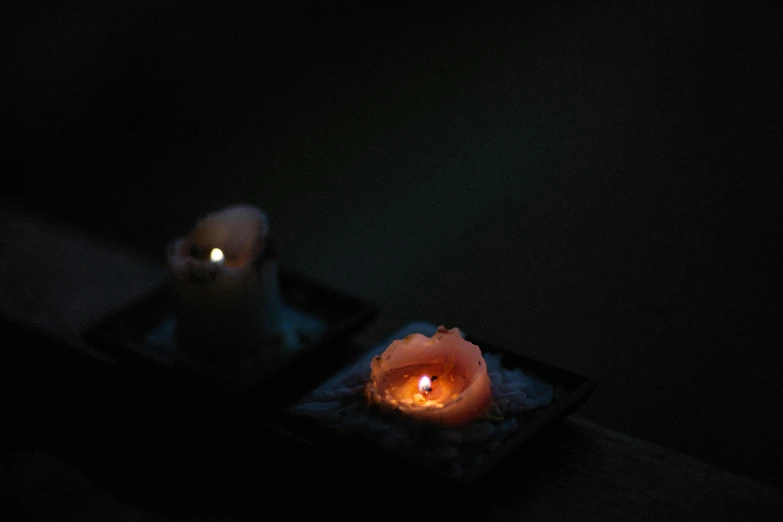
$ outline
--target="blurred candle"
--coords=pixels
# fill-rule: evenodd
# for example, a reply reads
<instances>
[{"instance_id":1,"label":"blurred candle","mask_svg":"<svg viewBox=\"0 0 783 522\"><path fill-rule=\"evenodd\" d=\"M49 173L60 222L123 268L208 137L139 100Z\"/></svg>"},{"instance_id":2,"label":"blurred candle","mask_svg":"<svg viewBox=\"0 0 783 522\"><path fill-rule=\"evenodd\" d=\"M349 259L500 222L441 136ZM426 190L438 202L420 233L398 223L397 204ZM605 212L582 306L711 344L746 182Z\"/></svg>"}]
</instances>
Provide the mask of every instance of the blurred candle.
<instances>
[{"instance_id":1,"label":"blurred candle","mask_svg":"<svg viewBox=\"0 0 783 522\"><path fill-rule=\"evenodd\" d=\"M463 338L459 329L440 326L432 337L417 333L392 342L383 353L374 357L371 363L371 377L365 388L365 396L369 404L376 404L383 410L396 410L411 418L453 426L466 424L482 416L492 401L491 383L483 356L479 347Z\"/></svg>"},{"instance_id":2,"label":"blurred candle","mask_svg":"<svg viewBox=\"0 0 783 522\"><path fill-rule=\"evenodd\" d=\"M183 351L199 362L220 366L236 364L262 350L269 350L282 343L282 302L279 288L278 259L271 242L270 228L267 215L257 207L246 204L237 204L209 214L198 220L188 235L171 241L167 247L167 269L173 295L176 318L176 339Z\"/></svg>"}]
</instances>

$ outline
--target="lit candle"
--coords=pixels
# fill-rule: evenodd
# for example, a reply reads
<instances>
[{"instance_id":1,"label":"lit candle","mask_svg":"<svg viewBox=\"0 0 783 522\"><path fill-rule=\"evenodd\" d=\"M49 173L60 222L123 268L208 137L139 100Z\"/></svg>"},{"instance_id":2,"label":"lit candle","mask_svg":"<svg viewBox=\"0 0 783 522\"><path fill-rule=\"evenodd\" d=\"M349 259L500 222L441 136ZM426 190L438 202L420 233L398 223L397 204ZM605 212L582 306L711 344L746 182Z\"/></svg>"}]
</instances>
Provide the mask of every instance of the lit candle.
<instances>
[{"instance_id":1,"label":"lit candle","mask_svg":"<svg viewBox=\"0 0 783 522\"><path fill-rule=\"evenodd\" d=\"M188 235L174 240L167 245L167 269L173 295L176 318L176 338L183 351L197 362L218 366L229 366L238 364L262 349L274 354L274 347L282 344L282 302L279 289L278 260L272 245L267 215L253 205L239 204L206 215L198 221Z\"/></svg>"},{"instance_id":2,"label":"lit candle","mask_svg":"<svg viewBox=\"0 0 783 522\"><path fill-rule=\"evenodd\" d=\"M368 403L378 405L384 410L397 410L409 417L452 426L466 424L483 415L492 400L491 383L483 356L479 347L463 338L459 329L440 326L431 338L417 332L394 341L381 354L374 357L371 363L371 375L364 392Z\"/></svg>"}]
</instances>

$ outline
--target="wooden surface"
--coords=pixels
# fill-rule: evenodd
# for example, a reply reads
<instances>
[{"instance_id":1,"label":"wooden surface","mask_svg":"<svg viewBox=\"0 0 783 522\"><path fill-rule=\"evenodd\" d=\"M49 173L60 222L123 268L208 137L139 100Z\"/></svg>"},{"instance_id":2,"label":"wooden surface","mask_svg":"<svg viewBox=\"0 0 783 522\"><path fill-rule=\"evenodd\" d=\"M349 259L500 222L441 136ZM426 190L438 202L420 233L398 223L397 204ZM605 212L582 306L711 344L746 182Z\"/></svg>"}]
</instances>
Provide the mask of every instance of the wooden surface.
<instances>
[{"instance_id":1,"label":"wooden surface","mask_svg":"<svg viewBox=\"0 0 783 522\"><path fill-rule=\"evenodd\" d=\"M133 375L117 369L116 361L83 342L79 333L89 324L161 282L163 271L159 260L142 258L137 253L94 241L76 231L51 225L5 202L0 207L0 310L7 330L20 334L18 341L2 343L4 367L16 373L4 379L14 385L4 397L4 406L14 442L4 452L0 490L10 513L24 520L255 520L285 508L287 516L307 515L318 501L320 515L371 520L393 515L409 516L411 507L440 510L445 506L480 520L783 520L783 493L775 488L653 444L601 427L575 415L507 459L487 481L467 492L454 492L445 500L428 498L426 492L437 488L410 481L390 506L378 505L386 491L396 491L369 462L366 477L329 484L333 472L326 463L304 457L296 461L299 467L280 474L269 456L278 453L268 440L256 444L240 431L211 431L202 424L191 430L182 423L173 428L172 411L151 413L137 400L141 389L154 390L152 382L134 382ZM200 456L175 454L178 439L182 447L205 449ZM353 497L359 492L372 495L370 507L359 507ZM314 502L283 501L295 492ZM188 480L202 485L177 488L173 482ZM148 452L154 438L165 451Z\"/></svg>"}]
</instances>

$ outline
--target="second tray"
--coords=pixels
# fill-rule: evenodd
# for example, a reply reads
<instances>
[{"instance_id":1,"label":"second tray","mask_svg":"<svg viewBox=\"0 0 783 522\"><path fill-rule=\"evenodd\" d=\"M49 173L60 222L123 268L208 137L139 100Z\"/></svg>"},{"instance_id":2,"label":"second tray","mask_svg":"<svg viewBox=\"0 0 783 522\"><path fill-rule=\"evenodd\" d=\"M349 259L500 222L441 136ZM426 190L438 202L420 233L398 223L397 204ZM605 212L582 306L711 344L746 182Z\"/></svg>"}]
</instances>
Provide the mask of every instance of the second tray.
<instances>
[{"instance_id":1,"label":"second tray","mask_svg":"<svg viewBox=\"0 0 783 522\"><path fill-rule=\"evenodd\" d=\"M175 334L177 320L173 308L173 298L169 285L165 283L108 315L83 331L83 338L100 349L150 368L169 371L172 379L181 379L201 384L232 395L244 395L259 385L301 366L302 370L313 371L313 362L321 359L339 362L347 353L351 336L369 324L377 314L377 306L367 301L340 291L289 270L280 268L280 285L284 308L284 320L298 331L299 343L272 375L256 371L240 377L222 372L208 366L193 364L178 344Z\"/></svg>"}]
</instances>

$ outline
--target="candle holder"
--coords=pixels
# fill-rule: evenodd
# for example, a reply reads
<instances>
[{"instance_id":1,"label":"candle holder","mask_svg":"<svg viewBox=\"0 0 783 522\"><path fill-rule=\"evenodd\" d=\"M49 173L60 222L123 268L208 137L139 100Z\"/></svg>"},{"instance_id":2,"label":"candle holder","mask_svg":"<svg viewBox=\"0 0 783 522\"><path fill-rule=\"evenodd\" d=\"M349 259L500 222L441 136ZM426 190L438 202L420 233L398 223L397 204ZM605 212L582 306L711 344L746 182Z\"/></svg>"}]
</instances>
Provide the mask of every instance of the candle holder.
<instances>
[{"instance_id":1,"label":"candle holder","mask_svg":"<svg viewBox=\"0 0 783 522\"><path fill-rule=\"evenodd\" d=\"M86 329L83 333L85 339L103 348L172 370L181 377L234 394L244 394L263 382L272 381L291 366L314 358L319 348L329 347L344 353L348 337L367 325L378 314L375 305L358 297L349 295L281 267L273 245L266 214L251 205L234 205L201 218L188 235L173 240L166 248L167 280L164 284ZM340 361L340 353L330 353L329 360ZM331 366L323 364L315 366L325 369Z\"/></svg>"},{"instance_id":2,"label":"candle holder","mask_svg":"<svg viewBox=\"0 0 783 522\"><path fill-rule=\"evenodd\" d=\"M294 437L328 454L356 464L356 473L366 475L368 461L385 463L384 474L402 479L418 477L424 484L444 483L468 487L475 485L492 468L511 453L544 429L569 415L594 392L596 381L483 342L478 342L491 383L492 400L484 411L468 422L444 423L406 414L404 408L379 408L366 394L377 392L375 371L379 355L393 343L403 343L417 336L436 336L445 330L427 322L417 321L408 324L393 334L386 343L364 352L319 385L285 407L278 423ZM411 372L410 378L419 378Z\"/></svg>"}]
</instances>

